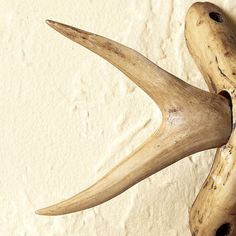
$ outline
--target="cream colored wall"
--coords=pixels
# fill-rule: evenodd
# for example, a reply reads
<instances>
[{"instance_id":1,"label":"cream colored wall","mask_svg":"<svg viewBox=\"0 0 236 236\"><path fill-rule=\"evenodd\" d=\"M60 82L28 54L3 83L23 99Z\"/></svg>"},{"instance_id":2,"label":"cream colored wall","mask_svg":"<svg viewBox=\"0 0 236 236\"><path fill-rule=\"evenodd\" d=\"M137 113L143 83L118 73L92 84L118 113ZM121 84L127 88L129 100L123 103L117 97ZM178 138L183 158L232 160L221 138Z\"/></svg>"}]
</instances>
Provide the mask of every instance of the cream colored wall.
<instances>
[{"instance_id":1,"label":"cream colored wall","mask_svg":"<svg viewBox=\"0 0 236 236\"><path fill-rule=\"evenodd\" d=\"M46 217L34 215L34 210L66 198L82 190L100 177L147 138L161 122L161 114L150 98L116 69L102 59L58 34L44 23L47 18L66 23L116 40L137 50L165 69L196 86L207 89L201 75L190 57L184 41L184 19L187 9L195 1L173 0L120 0L93 0L87 1L77 0L65 1L53 0L29 1L0 0L0 41L1 45L0 84L0 236L7 236L114 236L189 236L188 211L200 187L208 172L215 150L203 152L187 158L141 182L116 198L100 206L79 213L57 217ZM213 1L232 14L236 14L236 0Z\"/></svg>"}]
</instances>

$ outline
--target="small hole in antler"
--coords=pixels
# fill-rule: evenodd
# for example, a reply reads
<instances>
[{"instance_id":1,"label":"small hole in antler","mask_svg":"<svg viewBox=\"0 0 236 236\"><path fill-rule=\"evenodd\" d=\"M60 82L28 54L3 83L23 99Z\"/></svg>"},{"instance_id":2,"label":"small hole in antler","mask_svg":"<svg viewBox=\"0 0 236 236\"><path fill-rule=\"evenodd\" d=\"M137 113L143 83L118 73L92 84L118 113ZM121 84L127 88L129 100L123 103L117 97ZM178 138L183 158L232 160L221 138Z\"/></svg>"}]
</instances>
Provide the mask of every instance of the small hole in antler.
<instances>
[{"instance_id":1,"label":"small hole in antler","mask_svg":"<svg viewBox=\"0 0 236 236\"><path fill-rule=\"evenodd\" d=\"M216 12L210 12L209 14L210 18L217 22L223 23L221 22L223 22L223 18L220 13Z\"/></svg>"},{"instance_id":2,"label":"small hole in antler","mask_svg":"<svg viewBox=\"0 0 236 236\"><path fill-rule=\"evenodd\" d=\"M223 91L219 92L219 96L220 95L226 98L228 101L231 108L232 110L232 99L230 95L226 90L221 90Z\"/></svg>"},{"instance_id":3,"label":"small hole in antler","mask_svg":"<svg viewBox=\"0 0 236 236\"><path fill-rule=\"evenodd\" d=\"M231 225L230 223L226 223L222 225L221 225L216 232L216 236L229 236L229 235L231 231Z\"/></svg>"},{"instance_id":4,"label":"small hole in antler","mask_svg":"<svg viewBox=\"0 0 236 236\"><path fill-rule=\"evenodd\" d=\"M221 90L223 91L219 92L219 96L220 95L226 98L228 102L231 109L231 122L234 122L233 121L232 106L232 99L230 95L226 90ZM235 126L233 123L231 124L233 129Z\"/></svg>"}]
</instances>

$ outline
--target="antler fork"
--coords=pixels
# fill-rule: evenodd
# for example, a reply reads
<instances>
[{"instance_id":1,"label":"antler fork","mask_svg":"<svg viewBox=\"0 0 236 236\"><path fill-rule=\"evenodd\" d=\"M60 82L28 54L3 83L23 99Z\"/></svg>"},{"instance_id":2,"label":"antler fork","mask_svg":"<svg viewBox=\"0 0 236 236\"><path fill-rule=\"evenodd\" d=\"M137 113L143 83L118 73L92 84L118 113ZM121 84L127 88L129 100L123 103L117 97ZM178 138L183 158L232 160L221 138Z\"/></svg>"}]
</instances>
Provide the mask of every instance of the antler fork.
<instances>
[{"instance_id":1,"label":"antler fork","mask_svg":"<svg viewBox=\"0 0 236 236\"><path fill-rule=\"evenodd\" d=\"M210 86L211 93L202 90L192 86L165 71L134 50L118 43L98 35L94 34L63 24L53 21L48 20L47 23L53 28L62 34L99 55L115 66L126 75L152 98L162 111L162 123L160 128L154 132L151 136L145 143L132 153L106 175L90 187L71 198L62 202L46 208L39 210L35 213L45 215L58 215L70 213L93 207L106 201L116 196L145 178L189 155L200 151L221 146L226 147L233 144L231 135L229 143L225 146L230 136L232 129L232 124L231 99L227 97L224 93L218 94L223 90L227 90L231 96L231 92L226 88L235 88L234 83L231 78L226 76L222 79L222 74L226 73L221 66L215 73L216 66L220 63L228 69L233 62L234 56L230 53L230 59L232 63L228 66L226 58L220 57L221 53L225 53L226 48L230 51L231 43L227 47L220 44L222 51L220 51L211 67L206 63L218 45L224 39L223 36L218 40L214 41L221 32L219 28L215 31L211 32L214 22L207 14L209 10L215 9L213 4L204 3L193 5L190 9L186 20L191 23L186 25L186 36L190 50L197 60L202 70L207 77L207 81ZM200 232L198 224L195 228L194 222L196 221L195 210L202 207L196 203L191 213L192 217L192 230L195 235L215 235ZM208 29L208 34L209 38L205 38L203 43L195 40L202 40L195 30L196 24L203 25ZM216 232L218 226L219 228L222 220L211 228L211 232ZM211 44L212 50L204 48L209 40ZM200 196L201 202L206 198L205 193ZM199 27L199 33L205 34L206 30L200 31L204 28ZM207 18L205 23L201 22L202 18ZM201 47L191 47L199 43ZM220 162L218 157L215 163ZM213 33L216 38L212 38ZM233 163L228 163L231 167ZM204 205L202 209L206 210ZM206 54L204 50L208 50ZM227 23L223 25L226 27Z\"/></svg>"}]
</instances>

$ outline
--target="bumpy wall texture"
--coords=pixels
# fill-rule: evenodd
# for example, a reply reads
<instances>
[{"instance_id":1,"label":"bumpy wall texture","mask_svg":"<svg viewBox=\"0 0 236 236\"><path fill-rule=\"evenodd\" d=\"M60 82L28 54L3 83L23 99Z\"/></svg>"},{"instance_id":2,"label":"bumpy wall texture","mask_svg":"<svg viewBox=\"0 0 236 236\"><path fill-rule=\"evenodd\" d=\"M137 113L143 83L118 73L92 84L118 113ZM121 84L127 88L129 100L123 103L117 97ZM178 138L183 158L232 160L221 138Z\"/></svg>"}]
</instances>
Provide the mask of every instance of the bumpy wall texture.
<instances>
[{"instance_id":1,"label":"bumpy wall texture","mask_svg":"<svg viewBox=\"0 0 236 236\"><path fill-rule=\"evenodd\" d=\"M207 89L205 82L189 54L184 41L184 19L188 8L195 1L173 0L133 0L129 1L101 0L80 1L76 0L66 1L51 0L33 1L0 0L0 40L1 44L0 83L0 191L0 235L7 236L17 235L22 236L55 236L100 236L104 235L113 236L165 236L189 236L188 211L200 187L207 175L214 156L214 150L199 153L184 159L136 185L121 195L102 205L79 213L57 217L46 217L34 215L34 210L66 198L78 192L99 178L146 139L161 123L161 113L152 100L116 69L102 59L58 34L47 26L44 21L48 18L63 22L108 37L131 47L140 52L163 68L191 84L203 89ZM236 15L236 2L233 0L213 1L232 15Z\"/></svg>"}]
</instances>

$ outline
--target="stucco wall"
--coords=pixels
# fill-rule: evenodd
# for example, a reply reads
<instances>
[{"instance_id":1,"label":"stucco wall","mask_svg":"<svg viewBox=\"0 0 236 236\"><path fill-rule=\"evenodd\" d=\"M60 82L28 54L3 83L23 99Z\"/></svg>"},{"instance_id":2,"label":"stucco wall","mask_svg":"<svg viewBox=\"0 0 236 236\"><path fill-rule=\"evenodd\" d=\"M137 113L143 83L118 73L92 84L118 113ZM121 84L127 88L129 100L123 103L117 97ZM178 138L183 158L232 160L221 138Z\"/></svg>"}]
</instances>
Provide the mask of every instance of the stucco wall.
<instances>
[{"instance_id":1,"label":"stucco wall","mask_svg":"<svg viewBox=\"0 0 236 236\"><path fill-rule=\"evenodd\" d=\"M91 0L87 1L79 0L61 1L57 0L25 1L0 0L0 53L1 57L0 70L0 199L0 236L7 236L118 236L189 236L188 211L203 181L208 173L214 154L214 150L199 153L185 159L143 181L116 198L100 206L79 213L57 217L46 217L34 215L34 210L62 200L82 190L99 178L146 139L161 123L161 113L152 100L115 68L94 54L60 35L45 24L46 19L57 20L111 38L135 49L165 69L193 85L207 89L201 74L196 67L187 50L184 39L184 20L187 9L195 1L191 0ZM236 0L213 1L232 15L236 14Z\"/></svg>"}]
</instances>

